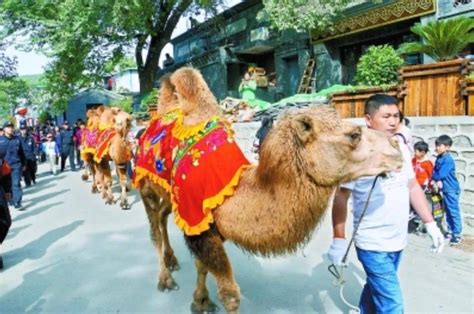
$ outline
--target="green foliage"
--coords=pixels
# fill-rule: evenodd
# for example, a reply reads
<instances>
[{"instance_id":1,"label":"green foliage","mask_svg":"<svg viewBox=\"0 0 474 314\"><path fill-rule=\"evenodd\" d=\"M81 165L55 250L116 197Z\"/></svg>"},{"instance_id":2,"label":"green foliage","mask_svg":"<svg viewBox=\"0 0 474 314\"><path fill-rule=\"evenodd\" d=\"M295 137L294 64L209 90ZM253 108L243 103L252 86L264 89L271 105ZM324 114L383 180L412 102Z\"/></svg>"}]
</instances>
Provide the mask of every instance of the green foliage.
<instances>
[{"instance_id":1,"label":"green foliage","mask_svg":"<svg viewBox=\"0 0 474 314\"><path fill-rule=\"evenodd\" d=\"M310 1L304 0L264 0L263 2L265 11L268 15L270 21L274 27L280 30L289 29L300 31L316 29L323 29L329 27L333 22L335 17L339 16L351 1L349 0L314 0Z\"/></svg>"},{"instance_id":2,"label":"green foliage","mask_svg":"<svg viewBox=\"0 0 474 314\"><path fill-rule=\"evenodd\" d=\"M397 82L397 72L404 62L403 60L390 45L382 45L380 46L373 46L369 47L365 54L361 56L360 60L358 61L355 79L359 85L377 86L385 84L392 84Z\"/></svg>"},{"instance_id":3,"label":"green foliage","mask_svg":"<svg viewBox=\"0 0 474 314\"><path fill-rule=\"evenodd\" d=\"M103 76L124 59L128 52L133 51L135 55L135 61L140 77L140 91L145 92L151 91L158 68L158 61L163 48L168 42L181 16L205 10L213 13L224 0L178 0L174 1L164 0L89 0L65 0L61 1L43 0L1 0L0 5L0 19L4 33L8 36L13 37L28 34L30 40L28 44L19 48L40 50L52 59L46 75L47 87L53 108L59 110L65 106L68 96L85 87L92 87L100 84Z\"/></svg>"},{"instance_id":4,"label":"green foliage","mask_svg":"<svg viewBox=\"0 0 474 314\"><path fill-rule=\"evenodd\" d=\"M147 112L150 105L156 104L157 102L158 93L158 89L153 89L152 91L147 94L146 95L146 96L142 98L140 105L140 111L145 112Z\"/></svg>"},{"instance_id":5,"label":"green foliage","mask_svg":"<svg viewBox=\"0 0 474 314\"><path fill-rule=\"evenodd\" d=\"M455 58L468 44L474 43L474 19L467 17L460 17L458 18L430 22L426 25L422 25L418 23L411 27L411 31L423 39L423 43L404 43L399 49L399 53L422 53L426 54L436 61L442 61Z\"/></svg>"},{"instance_id":6,"label":"green foliage","mask_svg":"<svg viewBox=\"0 0 474 314\"><path fill-rule=\"evenodd\" d=\"M39 114L38 119L41 124L45 124L48 119L50 119L50 113L49 115L48 111L41 111Z\"/></svg>"},{"instance_id":7,"label":"green foliage","mask_svg":"<svg viewBox=\"0 0 474 314\"><path fill-rule=\"evenodd\" d=\"M4 79L11 78L17 75L16 72L17 61L15 57L7 57L5 53L6 45L0 42L0 79Z\"/></svg>"},{"instance_id":8,"label":"green foliage","mask_svg":"<svg viewBox=\"0 0 474 314\"><path fill-rule=\"evenodd\" d=\"M25 81L18 78L19 77L15 77L10 79L0 80L0 116L10 115L16 107L25 103L28 104L30 99L30 95L31 91L29 85Z\"/></svg>"},{"instance_id":9,"label":"green foliage","mask_svg":"<svg viewBox=\"0 0 474 314\"><path fill-rule=\"evenodd\" d=\"M133 111L133 101L132 97L126 97L122 100L116 101L112 103L112 106L114 106L118 107L124 111L128 113L132 113Z\"/></svg>"}]
</instances>

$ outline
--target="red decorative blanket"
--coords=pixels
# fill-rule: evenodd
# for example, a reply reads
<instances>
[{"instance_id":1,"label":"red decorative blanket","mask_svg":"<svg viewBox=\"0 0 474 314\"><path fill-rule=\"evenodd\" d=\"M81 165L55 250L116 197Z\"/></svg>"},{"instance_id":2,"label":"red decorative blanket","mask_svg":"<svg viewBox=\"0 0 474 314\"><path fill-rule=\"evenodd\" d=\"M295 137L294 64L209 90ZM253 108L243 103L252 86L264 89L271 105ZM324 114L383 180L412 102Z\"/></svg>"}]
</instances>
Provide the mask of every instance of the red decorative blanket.
<instances>
[{"instance_id":1,"label":"red decorative blanket","mask_svg":"<svg viewBox=\"0 0 474 314\"><path fill-rule=\"evenodd\" d=\"M234 140L231 125L217 117L197 126L187 127L182 125L182 115L176 110L171 116L165 115L165 119L153 121L140 140L140 150L137 157L135 185L143 178L148 177L171 193L172 206L175 217L175 223L188 235L197 235L209 229L209 224L213 222L212 210L223 203L226 197L233 195L235 188L238 184L242 171L248 167L249 163Z\"/></svg>"},{"instance_id":2,"label":"red decorative blanket","mask_svg":"<svg viewBox=\"0 0 474 314\"><path fill-rule=\"evenodd\" d=\"M81 158L85 160L86 159L85 155L88 154L95 154L96 150L97 142L98 129L91 129L85 128L83 131L82 137L82 141Z\"/></svg>"},{"instance_id":3,"label":"red decorative blanket","mask_svg":"<svg viewBox=\"0 0 474 314\"><path fill-rule=\"evenodd\" d=\"M110 141L115 135L117 131L113 128L108 128L104 130L99 130L97 134L97 138L96 151L94 156L94 160L98 163L100 163L103 157L107 155Z\"/></svg>"}]
</instances>

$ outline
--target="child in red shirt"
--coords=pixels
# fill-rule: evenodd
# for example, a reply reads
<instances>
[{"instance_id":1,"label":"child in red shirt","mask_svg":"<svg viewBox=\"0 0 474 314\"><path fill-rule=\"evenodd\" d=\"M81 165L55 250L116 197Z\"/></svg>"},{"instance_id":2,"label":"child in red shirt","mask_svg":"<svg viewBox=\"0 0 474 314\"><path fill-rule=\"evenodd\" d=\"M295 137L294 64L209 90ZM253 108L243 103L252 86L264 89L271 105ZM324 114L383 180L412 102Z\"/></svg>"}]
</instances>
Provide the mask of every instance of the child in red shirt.
<instances>
[{"instance_id":1,"label":"child in red shirt","mask_svg":"<svg viewBox=\"0 0 474 314\"><path fill-rule=\"evenodd\" d=\"M415 176L417 181L425 192L429 191L431 179L433 172L433 164L431 160L429 160L427 154L429 150L429 147L427 143L423 141L418 141L414 146L414 153L415 157L412 160L412 164L415 172Z\"/></svg>"}]
</instances>

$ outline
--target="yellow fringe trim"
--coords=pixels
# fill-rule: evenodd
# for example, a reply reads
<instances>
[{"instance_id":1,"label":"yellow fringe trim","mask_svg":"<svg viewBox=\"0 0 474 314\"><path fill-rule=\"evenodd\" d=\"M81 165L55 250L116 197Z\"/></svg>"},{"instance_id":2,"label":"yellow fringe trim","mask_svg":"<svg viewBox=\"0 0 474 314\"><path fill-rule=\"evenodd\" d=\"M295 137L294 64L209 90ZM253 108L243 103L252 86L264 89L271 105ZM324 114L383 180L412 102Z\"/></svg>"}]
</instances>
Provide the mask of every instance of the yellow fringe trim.
<instances>
[{"instance_id":1,"label":"yellow fringe trim","mask_svg":"<svg viewBox=\"0 0 474 314\"><path fill-rule=\"evenodd\" d=\"M166 192L170 193L171 191L171 187L167 181L154 173L144 168L140 167L136 167L135 170L135 177L133 181L133 185L135 188L139 188L140 183L144 178L148 178L150 180L155 184L163 188Z\"/></svg>"},{"instance_id":2,"label":"yellow fringe trim","mask_svg":"<svg viewBox=\"0 0 474 314\"><path fill-rule=\"evenodd\" d=\"M100 122L99 121L98 128L101 131L107 130L105 129L113 128L113 124L107 124Z\"/></svg>"},{"instance_id":3,"label":"yellow fringe trim","mask_svg":"<svg viewBox=\"0 0 474 314\"><path fill-rule=\"evenodd\" d=\"M96 152L96 148L88 147L81 150L81 157L84 161L86 159L85 155L90 154L95 154Z\"/></svg>"},{"instance_id":4,"label":"yellow fringe trim","mask_svg":"<svg viewBox=\"0 0 474 314\"><path fill-rule=\"evenodd\" d=\"M218 194L203 201L203 209L204 217L202 221L198 224L194 226L189 226L187 222L180 217L177 209L177 205L173 197L172 208L173 212L175 216L174 220L177 226L184 231L186 235L198 235L205 231L209 229L209 225L214 222L212 210L221 205L222 205L226 197L234 195L235 188L238 184L240 180L243 171L247 169L253 165L242 165L236 172L233 177L229 182Z\"/></svg>"},{"instance_id":5,"label":"yellow fringe trim","mask_svg":"<svg viewBox=\"0 0 474 314\"><path fill-rule=\"evenodd\" d=\"M182 141L186 139L195 135L205 128L208 122L215 120L219 120L221 118L218 116L214 116L207 120L191 126L186 126L182 123L184 123L184 115L180 114L179 114L177 118L176 124L172 131L172 136Z\"/></svg>"}]
</instances>

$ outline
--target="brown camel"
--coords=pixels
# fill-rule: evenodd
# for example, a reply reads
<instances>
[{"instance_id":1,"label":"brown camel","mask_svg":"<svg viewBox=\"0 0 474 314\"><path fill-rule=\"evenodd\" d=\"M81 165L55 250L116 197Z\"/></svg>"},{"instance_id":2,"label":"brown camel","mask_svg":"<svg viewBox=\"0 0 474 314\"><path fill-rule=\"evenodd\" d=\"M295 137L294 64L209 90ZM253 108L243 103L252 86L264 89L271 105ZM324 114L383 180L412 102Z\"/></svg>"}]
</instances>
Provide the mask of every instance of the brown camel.
<instances>
[{"instance_id":1,"label":"brown camel","mask_svg":"<svg viewBox=\"0 0 474 314\"><path fill-rule=\"evenodd\" d=\"M81 157L84 163L84 171L81 177L84 182L88 180L89 176L92 176L92 193L97 193L98 189L96 179L96 166L94 160L94 155L96 151L96 145L95 141L98 130L100 115L104 109L103 105L96 108L92 108L87 110L86 114L87 118L87 122L86 127L82 135L82 142Z\"/></svg>"},{"instance_id":2,"label":"brown camel","mask_svg":"<svg viewBox=\"0 0 474 314\"><path fill-rule=\"evenodd\" d=\"M207 272L211 273L217 282L219 298L227 312L238 313L240 301L240 290L234 278L233 271L223 245L225 240L229 240L250 253L265 256L271 256L292 253L307 242L326 211L335 190L340 183L361 177L390 171L401 167L402 161L398 146L381 133L359 127L341 120L335 111L320 107L310 107L286 113L269 133L261 149L260 163L244 171L232 196L227 197L224 202L213 211L215 222L210 229L197 236L185 236L186 242L194 256L197 270L197 287L193 294L192 311L203 312L213 311L217 308L210 299L206 285ZM149 181L143 180L139 186L150 223L152 239L158 251L160 266L158 289L172 289L177 287L171 273L179 265L170 246L165 223L170 212L169 203L170 195ZM194 125L204 122L219 112L217 104L201 75L195 69L183 68L176 71L171 77L171 82L175 87L180 106L185 114L184 125Z\"/></svg>"},{"instance_id":3,"label":"brown camel","mask_svg":"<svg viewBox=\"0 0 474 314\"><path fill-rule=\"evenodd\" d=\"M114 161L117 170L117 174L121 188L120 205L122 209L129 209L127 197L127 181L126 166L127 162L131 160L131 153L130 144L127 140L127 135L131 126L132 116L116 107L111 108L104 108L100 115L99 122L99 129L108 134L99 146L94 156L94 160L96 164L96 177L97 185L101 187L102 197L106 200L106 204L111 204L115 203L112 191L112 176L109 162Z\"/></svg>"}]
</instances>

